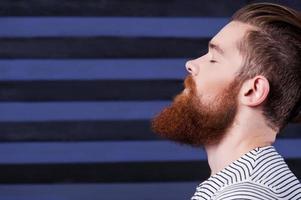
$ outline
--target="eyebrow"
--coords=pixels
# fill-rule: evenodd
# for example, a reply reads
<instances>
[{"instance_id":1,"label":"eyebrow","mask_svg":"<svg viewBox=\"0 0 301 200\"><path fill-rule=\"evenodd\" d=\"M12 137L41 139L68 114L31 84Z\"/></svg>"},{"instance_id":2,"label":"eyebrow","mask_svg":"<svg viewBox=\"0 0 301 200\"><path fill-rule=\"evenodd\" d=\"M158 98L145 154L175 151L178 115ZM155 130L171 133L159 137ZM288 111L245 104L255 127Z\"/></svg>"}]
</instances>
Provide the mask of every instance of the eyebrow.
<instances>
[{"instance_id":1,"label":"eyebrow","mask_svg":"<svg viewBox=\"0 0 301 200\"><path fill-rule=\"evenodd\" d=\"M216 50L219 54L224 55L225 53L223 49L219 46L216 44L214 44L211 40L209 43L209 48L212 49Z\"/></svg>"}]
</instances>

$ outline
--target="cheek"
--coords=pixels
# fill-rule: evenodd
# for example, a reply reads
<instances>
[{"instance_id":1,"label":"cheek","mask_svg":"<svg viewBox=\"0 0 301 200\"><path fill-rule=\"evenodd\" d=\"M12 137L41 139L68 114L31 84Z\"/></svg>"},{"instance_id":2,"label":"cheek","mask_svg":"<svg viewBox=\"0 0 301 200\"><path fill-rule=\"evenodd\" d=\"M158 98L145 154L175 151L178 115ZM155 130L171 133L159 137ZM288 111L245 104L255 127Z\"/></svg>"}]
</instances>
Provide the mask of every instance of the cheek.
<instances>
[{"instance_id":1,"label":"cheek","mask_svg":"<svg viewBox=\"0 0 301 200\"><path fill-rule=\"evenodd\" d=\"M197 81L196 85L198 96L202 98L201 99L207 102L209 102L211 101L223 91L230 83L232 79L231 78L231 77L226 76L225 73L216 72L210 71L203 76L201 77L197 77L196 81Z\"/></svg>"},{"instance_id":2,"label":"cheek","mask_svg":"<svg viewBox=\"0 0 301 200\"><path fill-rule=\"evenodd\" d=\"M203 59L199 59L196 66L198 66L198 73L195 78L196 84L196 88L198 96L205 101L209 102L213 100L217 96L230 84L234 77L235 71L235 64L230 62L223 61L223 63L219 63L213 64L208 61L206 61L206 56L205 56L201 58Z\"/></svg>"}]
</instances>

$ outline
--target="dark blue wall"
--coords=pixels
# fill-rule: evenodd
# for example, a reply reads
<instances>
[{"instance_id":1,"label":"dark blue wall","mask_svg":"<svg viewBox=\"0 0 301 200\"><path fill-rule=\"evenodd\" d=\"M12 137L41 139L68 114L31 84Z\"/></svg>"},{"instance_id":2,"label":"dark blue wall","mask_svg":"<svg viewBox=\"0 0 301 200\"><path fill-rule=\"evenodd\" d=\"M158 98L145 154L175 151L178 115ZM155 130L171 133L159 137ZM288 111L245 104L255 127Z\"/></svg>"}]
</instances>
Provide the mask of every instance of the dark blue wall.
<instances>
[{"instance_id":1,"label":"dark blue wall","mask_svg":"<svg viewBox=\"0 0 301 200\"><path fill-rule=\"evenodd\" d=\"M202 149L193 149L160 139L150 130L149 123L151 118L172 100L177 93L182 90L182 82L186 74L184 66L187 60L201 55L206 52L209 39L223 26L227 23L231 14L244 5L255 1L241 0L237 1L159 0L97 0L54 0L44 1L32 0L22 1L0 0L0 172L0 199L19 200L52 200L101 199L110 200L129 199L133 200L150 199L171 199L176 200L189 199L198 184L210 175L205 153ZM296 175L301 179L301 125L290 124L278 138L276 148L285 158ZM301 1L273 1L288 5L301 11Z\"/></svg>"}]
</instances>

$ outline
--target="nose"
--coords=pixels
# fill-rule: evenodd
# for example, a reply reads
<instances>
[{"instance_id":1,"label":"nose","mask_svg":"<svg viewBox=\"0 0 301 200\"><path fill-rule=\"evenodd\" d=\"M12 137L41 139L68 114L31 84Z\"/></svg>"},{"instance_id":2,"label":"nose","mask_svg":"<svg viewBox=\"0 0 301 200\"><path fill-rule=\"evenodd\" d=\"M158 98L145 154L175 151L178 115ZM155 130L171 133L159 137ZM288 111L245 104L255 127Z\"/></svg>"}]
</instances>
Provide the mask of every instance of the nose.
<instances>
[{"instance_id":1,"label":"nose","mask_svg":"<svg viewBox=\"0 0 301 200\"><path fill-rule=\"evenodd\" d=\"M196 69L194 65L193 66L193 62L194 61L190 60L186 62L185 66L187 71L192 75L196 75Z\"/></svg>"}]
</instances>

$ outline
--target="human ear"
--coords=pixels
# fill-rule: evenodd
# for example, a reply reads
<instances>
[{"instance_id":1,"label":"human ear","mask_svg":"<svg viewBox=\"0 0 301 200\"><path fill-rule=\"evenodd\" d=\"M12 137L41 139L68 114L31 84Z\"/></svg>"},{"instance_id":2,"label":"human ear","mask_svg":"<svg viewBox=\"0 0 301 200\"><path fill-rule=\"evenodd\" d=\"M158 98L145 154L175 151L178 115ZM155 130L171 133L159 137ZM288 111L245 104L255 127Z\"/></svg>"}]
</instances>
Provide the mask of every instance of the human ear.
<instances>
[{"instance_id":1,"label":"human ear","mask_svg":"<svg viewBox=\"0 0 301 200\"><path fill-rule=\"evenodd\" d=\"M253 78L245 82L242 87L241 92L242 92L241 99L242 103L249 106L257 106L262 104L266 99L269 93L270 87L269 82L265 77L261 75L258 75Z\"/></svg>"}]
</instances>

